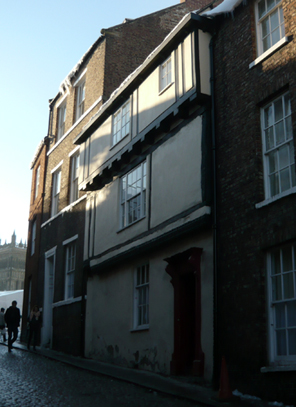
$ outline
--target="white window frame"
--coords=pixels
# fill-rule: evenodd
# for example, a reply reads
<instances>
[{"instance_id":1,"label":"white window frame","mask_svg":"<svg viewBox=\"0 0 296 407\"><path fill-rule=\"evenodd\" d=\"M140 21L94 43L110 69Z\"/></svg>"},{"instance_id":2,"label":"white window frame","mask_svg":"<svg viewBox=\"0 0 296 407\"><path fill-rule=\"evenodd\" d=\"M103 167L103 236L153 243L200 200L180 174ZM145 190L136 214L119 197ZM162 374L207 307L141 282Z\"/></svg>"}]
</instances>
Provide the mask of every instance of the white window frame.
<instances>
[{"instance_id":1,"label":"white window frame","mask_svg":"<svg viewBox=\"0 0 296 407\"><path fill-rule=\"evenodd\" d=\"M36 219L35 219L32 224L31 239L31 257L35 252L36 235Z\"/></svg>"},{"instance_id":2,"label":"white window frame","mask_svg":"<svg viewBox=\"0 0 296 407\"><path fill-rule=\"evenodd\" d=\"M65 100L58 108L58 122L57 137L57 141L58 141L62 138L65 133L65 129L66 111L66 102Z\"/></svg>"},{"instance_id":3,"label":"white window frame","mask_svg":"<svg viewBox=\"0 0 296 407\"><path fill-rule=\"evenodd\" d=\"M163 92L166 89L172 84L173 80L173 61L172 56L171 54L169 58L168 58L160 65L159 70L159 93Z\"/></svg>"},{"instance_id":4,"label":"white window frame","mask_svg":"<svg viewBox=\"0 0 296 407\"><path fill-rule=\"evenodd\" d=\"M63 242L63 244L65 248L65 290L64 299L67 300L67 299L74 298L74 293L75 273L77 248L76 241L78 239L78 235L76 235L71 238Z\"/></svg>"},{"instance_id":5,"label":"white window frame","mask_svg":"<svg viewBox=\"0 0 296 407\"><path fill-rule=\"evenodd\" d=\"M36 199L38 195L40 180L40 165L39 165L36 171L35 178L35 188L34 199Z\"/></svg>"},{"instance_id":6,"label":"white window frame","mask_svg":"<svg viewBox=\"0 0 296 407\"><path fill-rule=\"evenodd\" d=\"M143 329L149 329L149 280L150 276L149 267L149 262L142 265L137 267L136 268L134 274L134 311L133 328L134 330Z\"/></svg>"},{"instance_id":7,"label":"white window frame","mask_svg":"<svg viewBox=\"0 0 296 407\"><path fill-rule=\"evenodd\" d=\"M114 146L120 141L128 135L130 134L130 129L131 105L130 98L113 114L112 121L112 145Z\"/></svg>"},{"instance_id":8,"label":"white window frame","mask_svg":"<svg viewBox=\"0 0 296 407\"><path fill-rule=\"evenodd\" d=\"M61 168L58 169L52 173L52 193L51 212L51 217L55 216L58 212L59 200L60 191L61 183Z\"/></svg>"},{"instance_id":9,"label":"white window frame","mask_svg":"<svg viewBox=\"0 0 296 407\"><path fill-rule=\"evenodd\" d=\"M85 85L86 83L84 78L80 83L77 84L76 89L76 121L84 114L85 92Z\"/></svg>"},{"instance_id":10,"label":"white window frame","mask_svg":"<svg viewBox=\"0 0 296 407\"><path fill-rule=\"evenodd\" d=\"M294 149L293 140L293 133L290 97L289 93L285 93L264 106L261 110L261 124L263 148L264 173L265 185L265 197L268 199L277 196L284 196L296 186L295 175Z\"/></svg>"},{"instance_id":11,"label":"white window frame","mask_svg":"<svg viewBox=\"0 0 296 407\"><path fill-rule=\"evenodd\" d=\"M283 366L292 364L296 366L296 243L274 249L267 254L268 288L268 299L269 305L268 309L269 327L269 357L272 364Z\"/></svg>"},{"instance_id":12,"label":"white window frame","mask_svg":"<svg viewBox=\"0 0 296 407\"><path fill-rule=\"evenodd\" d=\"M285 37L285 31L282 4L281 0L274 0L269 9L267 4L271 0L261 0L256 2L255 10L257 27L257 55L259 56L267 52ZM278 18L278 25L272 25L273 17ZM265 23L268 28L268 34L265 33L263 27ZM270 40L268 45L264 45L264 39ZM260 9L264 4L265 11L260 11ZM276 37L276 32L278 34Z\"/></svg>"},{"instance_id":13,"label":"white window frame","mask_svg":"<svg viewBox=\"0 0 296 407\"><path fill-rule=\"evenodd\" d=\"M146 189L147 169L147 165L146 161L142 162L142 163L126 174L120 179L120 227L124 228L142 219L146 216Z\"/></svg>"},{"instance_id":14,"label":"white window frame","mask_svg":"<svg viewBox=\"0 0 296 407\"><path fill-rule=\"evenodd\" d=\"M76 201L79 197L78 185L79 171L80 156L79 151L75 154L71 156L70 171L70 204Z\"/></svg>"}]
</instances>

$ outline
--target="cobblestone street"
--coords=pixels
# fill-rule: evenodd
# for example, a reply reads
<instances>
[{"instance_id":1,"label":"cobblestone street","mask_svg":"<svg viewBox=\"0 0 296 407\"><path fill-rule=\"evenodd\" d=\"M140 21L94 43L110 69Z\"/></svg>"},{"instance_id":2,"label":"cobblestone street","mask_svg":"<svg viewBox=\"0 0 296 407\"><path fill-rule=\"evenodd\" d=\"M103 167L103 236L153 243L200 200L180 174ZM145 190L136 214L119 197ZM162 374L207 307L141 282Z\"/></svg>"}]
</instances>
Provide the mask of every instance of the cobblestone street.
<instances>
[{"instance_id":1,"label":"cobblestone street","mask_svg":"<svg viewBox=\"0 0 296 407\"><path fill-rule=\"evenodd\" d=\"M199 406L196 403L166 395L128 383L83 370L55 361L46 358L36 353L15 349L9 354L6 346L0 345L1 369L0 392L0 407L7 407L81 407L92 407L96 406L105 407L125 406L136 407L188 407Z\"/></svg>"}]
</instances>

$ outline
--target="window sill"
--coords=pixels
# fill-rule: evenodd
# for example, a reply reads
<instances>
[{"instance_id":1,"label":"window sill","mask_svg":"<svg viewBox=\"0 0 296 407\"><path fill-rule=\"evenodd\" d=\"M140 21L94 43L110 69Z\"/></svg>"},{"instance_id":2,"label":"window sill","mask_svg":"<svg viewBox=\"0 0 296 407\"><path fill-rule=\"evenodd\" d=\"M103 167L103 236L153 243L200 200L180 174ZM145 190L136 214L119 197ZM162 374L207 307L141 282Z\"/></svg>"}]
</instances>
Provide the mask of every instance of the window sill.
<instances>
[{"instance_id":1,"label":"window sill","mask_svg":"<svg viewBox=\"0 0 296 407\"><path fill-rule=\"evenodd\" d=\"M290 41L289 37L284 37L279 41L277 43L262 54L251 63L249 65L249 69L251 69L256 65L260 63L264 60L268 58L268 57Z\"/></svg>"},{"instance_id":2,"label":"window sill","mask_svg":"<svg viewBox=\"0 0 296 407\"><path fill-rule=\"evenodd\" d=\"M288 365L282 366L277 365L275 366L271 366L261 367L260 372L261 370L261 373L279 372L296 371L296 364L292 364Z\"/></svg>"},{"instance_id":3,"label":"window sill","mask_svg":"<svg viewBox=\"0 0 296 407\"><path fill-rule=\"evenodd\" d=\"M114 144L112 144L111 148L110 146L110 151L117 146L125 139L131 134L129 133L126 134L126 135L122 137L119 141Z\"/></svg>"},{"instance_id":4,"label":"window sill","mask_svg":"<svg viewBox=\"0 0 296 407\"><path fill-rule=\"evenodd\" d=\"M265 206L270 204L280 199L289 195L294 194L296 193L296 187L294 187L287 191L285 191L285 192L267 199L263 201L256 204L255 203L255 208L258 209Z\"/></svg>"},{"instance_id":5,"label":"window sill","mask_svg":"<svg viewBox=\"0 0 296 407\"><path fill-rule=\"evenodd\" d=\"M149 325L143 325L141 326L140 326L129 331L132 332L130 333L137 332L147 330L149 330Z\"/></svg>"},{"instance_id":6,"label":"window sill","mask_svg":"<svg viewBox=\"0 0 296 407\"><path fill-rule=\"evenodd\" d=\"M126 226L123 227L118 230L117 233L119 233L131 227L142 220L146 218L146 215L143 216L135 221Z\"/></svg>"},{"instance_id":7,"label":"window sill","mask_svg":"<svg viewBox=\"0 0 296 407\"><path fill-rule=\"evenodd\" d=\"M166 87L161 90L160 90L158 95L160 96L161 95L168 89L172 86L174 82L171 82L171 83L166 86Z\"/></svg>"},{"instance_id":8,"label":"window sill","mask_svg":"<svg viewBox=\"0 0 296 407\"><path fill-rule=\"evenodd\" d=\"M60 301L52 304L52 307L55 308L63 306L73 304L71 303L81 302L82 300L82 296L78 297L73 297L63 300Z\"/></svg>"}]
</instances>

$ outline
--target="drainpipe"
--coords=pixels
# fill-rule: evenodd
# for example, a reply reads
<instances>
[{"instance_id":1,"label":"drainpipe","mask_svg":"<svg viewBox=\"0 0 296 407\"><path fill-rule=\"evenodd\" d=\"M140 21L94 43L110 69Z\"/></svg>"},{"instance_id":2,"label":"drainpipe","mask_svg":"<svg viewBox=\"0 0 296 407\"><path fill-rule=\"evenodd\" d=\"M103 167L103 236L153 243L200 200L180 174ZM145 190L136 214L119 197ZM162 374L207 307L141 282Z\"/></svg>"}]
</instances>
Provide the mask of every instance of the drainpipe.
<instances>
[{"instance_id":1,"label":"drainpipe","mask_svg":"<svg viewBox=\"0 0 296 407\"><path fill-rule=\"evenodd\" d=\"M218 295L217 290L217 186L216 163L216 133L215 124L216 126L215 117L215 101L214 84L215 80L214 63L214 39L216 35L216 31L212 37L210 43L210 75L211 97L211 110L212 144L212 154L213 188L213 263L214 285L213 299L214 301L214 333L213 358L214 362L213 373L213 383L215 387L218 376L218 349L217 345L218 341L217 337L218 333L217 314L217 299Z\"/></svg>"}]
</instances>

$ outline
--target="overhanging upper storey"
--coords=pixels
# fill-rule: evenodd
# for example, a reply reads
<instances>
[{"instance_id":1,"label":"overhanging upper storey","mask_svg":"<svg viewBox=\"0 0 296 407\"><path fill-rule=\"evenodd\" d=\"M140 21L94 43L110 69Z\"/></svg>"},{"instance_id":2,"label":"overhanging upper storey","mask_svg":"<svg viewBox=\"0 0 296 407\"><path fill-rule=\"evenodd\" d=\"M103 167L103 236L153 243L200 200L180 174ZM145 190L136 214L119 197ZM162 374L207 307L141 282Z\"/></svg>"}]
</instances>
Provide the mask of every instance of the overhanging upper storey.
<instances>
[{"instance_id":1,"label":"overhanging upper storey","mask_svg":"<svg viewBox=\"0 0 296 407\"><path fill-rule=\"evenodd\" d=\"M210 104L210 51L209 46L214 27L213 21L190 12L165 39L158 48L153 51L142 65L127 78L83 129L74 142L81 145L79 184L79 189L90 190L99 189L127 168L129 164L141 158L182 120L189 116L193 109L202 108Z\"/></svg>"}]
</instances>

